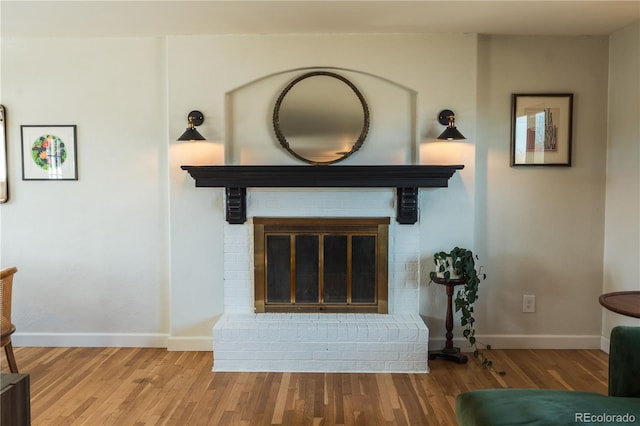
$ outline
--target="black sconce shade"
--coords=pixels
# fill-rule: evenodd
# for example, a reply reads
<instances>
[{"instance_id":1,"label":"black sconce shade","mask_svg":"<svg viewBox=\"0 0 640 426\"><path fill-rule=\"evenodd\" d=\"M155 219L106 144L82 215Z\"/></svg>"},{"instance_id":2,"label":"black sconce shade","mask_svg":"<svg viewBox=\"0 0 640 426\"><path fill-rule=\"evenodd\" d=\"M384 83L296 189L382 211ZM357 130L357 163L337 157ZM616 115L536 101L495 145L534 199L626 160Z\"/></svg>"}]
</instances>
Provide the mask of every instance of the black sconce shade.
<instances>
[{"instance_id":1,"label":"black sconce shade","mask_svg":"<svg viewBox=\"0 0 640 426\"><path fill-rule=\"evenodd\" d=\"M188 119L188 126L185 131L177 140L180 141L188 141L207 140L194 127L202 124L204 120L203 114L199 111L193 111L189 112Z\"/></svg>"},{"instance_id":2,"label":"black sconce shade","mask_svg":"<svg viewBox=\"0 0 640 426\"><path fill-rule=\"evenodd\" d=\"M464 140L466 139L457 129L455 125L455 115L453 111L449 110L442 110L439 114L438 119L439 123L447 126L443 132L436 138L439 140Z\"/></svg>"}]
</instances>

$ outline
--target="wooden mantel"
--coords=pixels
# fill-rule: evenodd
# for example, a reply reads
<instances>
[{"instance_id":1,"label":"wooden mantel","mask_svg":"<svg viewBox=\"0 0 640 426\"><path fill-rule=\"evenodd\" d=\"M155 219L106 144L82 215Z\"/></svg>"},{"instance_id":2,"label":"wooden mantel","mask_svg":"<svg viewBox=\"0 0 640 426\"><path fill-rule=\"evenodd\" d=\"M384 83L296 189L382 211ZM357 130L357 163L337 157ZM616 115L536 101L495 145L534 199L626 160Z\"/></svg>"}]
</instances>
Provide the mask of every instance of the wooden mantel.
<instances>
[{"instance_id":1,"label":"wooden mantel","mask_svg":"<svg viewBox=\"0 0 640 426\"><path fill-rule=\"evenodd\" d=\"M402 224L412 224L417 222L418 208L418 188L447 187L449 180L457 170L463 169L464 165L417 165L363 166L239 166L232 165L214 166L192 166L182 165L182 169L187 171L196 180L196 187L224 187L226 191L226 220L232 224L240 224L246 222L246 187L289 188L328 187L355 188L376 188L395 187L397 191L397 221Z\"/></svg>"}]
</instances>

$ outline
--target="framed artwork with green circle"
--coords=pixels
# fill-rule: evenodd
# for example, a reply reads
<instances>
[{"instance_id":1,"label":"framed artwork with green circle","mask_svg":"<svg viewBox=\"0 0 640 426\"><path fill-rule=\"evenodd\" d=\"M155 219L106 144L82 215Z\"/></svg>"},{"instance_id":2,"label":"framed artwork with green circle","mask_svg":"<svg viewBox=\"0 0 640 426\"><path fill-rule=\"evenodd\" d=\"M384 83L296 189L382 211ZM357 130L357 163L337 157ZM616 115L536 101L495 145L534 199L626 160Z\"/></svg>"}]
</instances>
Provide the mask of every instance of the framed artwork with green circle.
<instances>
[{"instance_id":1,"label":"framed artwork with green circle","mask_svg":"<svg viewBox=\"0 0 640 426\"><path fill-rule=\"evenodd\" d=\"M78 180L76 151L77 153L76 134L76 125L21 125L22 149L22 164L23 180Z\"/></svg>"}]
</instances>

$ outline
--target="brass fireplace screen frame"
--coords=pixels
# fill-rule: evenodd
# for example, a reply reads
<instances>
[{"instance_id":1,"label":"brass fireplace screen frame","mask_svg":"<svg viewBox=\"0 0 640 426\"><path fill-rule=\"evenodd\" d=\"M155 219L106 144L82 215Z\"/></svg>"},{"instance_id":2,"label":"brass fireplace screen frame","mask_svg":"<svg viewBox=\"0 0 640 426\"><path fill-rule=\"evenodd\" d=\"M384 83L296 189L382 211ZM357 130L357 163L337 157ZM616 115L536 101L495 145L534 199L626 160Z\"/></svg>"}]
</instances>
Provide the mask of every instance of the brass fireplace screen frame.
<instances>
[{"instance_id":1,"label":"brass fireplace screen frame","mask_svg":"<svg viewBox=\"0 0 640 426\"><path fill-rule=\"evenodd\" d=\"M388 313L388 229L390 221L388 217L376 218L274 218L254 217L254 282L255 312L338 312L361 313ZM267 249L266 244L268 235L289 235L292 240L298 235L317 235L322 242L324 235L375 236L376 258L375 301L371 303L359 303L351 301L351 275L352 267L350 250L347 251L347 303L324 303L324 258L321 241L319 244L318 277L318 303L295 303L295 247L291 252L290 269L291 303L275 303L267 301Z\"/></svg>"}]
</instances>

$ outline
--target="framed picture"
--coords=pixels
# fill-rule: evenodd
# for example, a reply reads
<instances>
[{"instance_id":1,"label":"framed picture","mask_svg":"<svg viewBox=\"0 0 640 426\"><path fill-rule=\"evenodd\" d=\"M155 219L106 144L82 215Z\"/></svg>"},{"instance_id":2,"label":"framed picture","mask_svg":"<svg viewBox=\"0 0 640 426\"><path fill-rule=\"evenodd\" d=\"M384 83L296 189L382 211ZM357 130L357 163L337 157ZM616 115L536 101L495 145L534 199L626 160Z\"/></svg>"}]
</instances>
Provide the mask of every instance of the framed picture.
<instances>
[{"instance_id":1,"label":"framed picture","mask_svg":"<svg viewBox=\"0 0 640 426\"><path fill-rule=\"evenodd\" d=\"M22 147L22 162L23 180L77 180L76 137L76 125L21 125Z\"/></svg>"},{"instance_id":2,"label":"framed picture","mask_svg":"<svg viewBox=\"0 0 640 426\"><path fill-rule=\"evenodd\" d=\"M0 203L4 203L8 201L8 182L7 159L6 132L6 112L4 106L0 104Z\"/></svg>"},{"instance_id":3,"label":"framed picture","mask_svg":"<svg viewBox=\"0 0 640 426\"><path fill-rule=\"evenodd\" d=\"M573 94L512 94L511 152L511 166L571 166L572 146L572 122Z\"/></svg>"}]
</instances>

